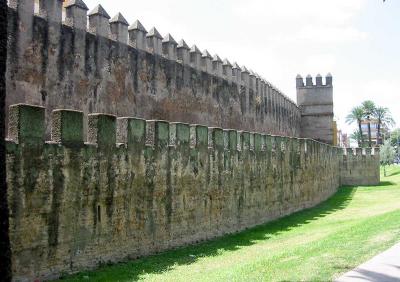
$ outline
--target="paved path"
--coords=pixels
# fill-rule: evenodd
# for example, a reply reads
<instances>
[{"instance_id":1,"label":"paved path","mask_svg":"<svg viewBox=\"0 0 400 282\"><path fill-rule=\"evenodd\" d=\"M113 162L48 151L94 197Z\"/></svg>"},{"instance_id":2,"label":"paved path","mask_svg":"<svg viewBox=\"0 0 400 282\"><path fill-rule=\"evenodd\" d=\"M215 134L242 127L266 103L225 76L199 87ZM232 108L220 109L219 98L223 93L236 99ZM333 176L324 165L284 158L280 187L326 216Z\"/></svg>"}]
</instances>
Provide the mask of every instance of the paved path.
<instances>
[{"instance_id":1,"label":"paved path","mask_svg":"<svg viewBox=\"0 0 400 282\"><path fill-rule=\"evenodd\" d=\"M400 282L400 243L386 251L376 256L370 260L345 274L337 279L336 282L359 282L363 281L374 282Z\"/></svg>"}]
</instances>

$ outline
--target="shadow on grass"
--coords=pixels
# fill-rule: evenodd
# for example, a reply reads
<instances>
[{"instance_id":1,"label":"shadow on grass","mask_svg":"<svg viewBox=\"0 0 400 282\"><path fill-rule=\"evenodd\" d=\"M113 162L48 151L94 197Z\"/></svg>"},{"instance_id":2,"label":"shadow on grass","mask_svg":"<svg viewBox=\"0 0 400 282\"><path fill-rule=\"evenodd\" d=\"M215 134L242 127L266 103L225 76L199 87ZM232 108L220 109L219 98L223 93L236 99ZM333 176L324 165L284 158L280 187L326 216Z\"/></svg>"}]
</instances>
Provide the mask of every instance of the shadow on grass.
<instances>
[{"instance_id":1,"label":"shadow on grass","mask_svg":"<svg viewBox=\"0 0 400 282\"><path fill-rule=\"evenodd\" d=\"M395 176L400 174L400 170L397 170L393 172L387 174L387 177Z\"/></svg>"},{"instance_id":2,"label":"shadow on grass","mask_svg":"<svg viewBox=\"0 0 400 282\"><path fill-rule=\"evenodd\" d=\"M85 272L71 277L67 277L66 280L71 281L81 281L84 276L89 276L91 281L108 281L111 279L115 281L135 281L145 274L157 274L165 272L178 265L188 265L193 263L202 257L217 256L221 250L233 251L245 246L250 246L261 240L266 240L276 235L319 219L344 208L348 205L358 187L342 187L336 194L326 201L313 208L307 209L268 223L250 229L237 234L229 235L210 241L193 246L184 247L148 257L111 266L104 266L94 272ZM380 185L392 185L392 182L384 182Z\"/></svg>"},{"instance_id":3,"label":"shadow on grass","mask_svg":"<svg viewBox=\"0 0 400 282\"><path fill-rule=\"evenodd\" d=\"M397 185L396 183L389 181L381 181L380 184L374 186L384 187L382 186L390 186Z\"/></svg>"},{"instance_id":4,"label":"shadow on grass","mask_svg":"<svg viewBox=\"0 0 400 282\"><path fill-rule=\"evenodd\" d=\"M394 166L388 166L386 169L386 176L384 176L384 170L382 166L381 168L381 176L386 177L390 177L400 175L400 166L396 166L398 165Z\"/></svg>"}]
</instances>

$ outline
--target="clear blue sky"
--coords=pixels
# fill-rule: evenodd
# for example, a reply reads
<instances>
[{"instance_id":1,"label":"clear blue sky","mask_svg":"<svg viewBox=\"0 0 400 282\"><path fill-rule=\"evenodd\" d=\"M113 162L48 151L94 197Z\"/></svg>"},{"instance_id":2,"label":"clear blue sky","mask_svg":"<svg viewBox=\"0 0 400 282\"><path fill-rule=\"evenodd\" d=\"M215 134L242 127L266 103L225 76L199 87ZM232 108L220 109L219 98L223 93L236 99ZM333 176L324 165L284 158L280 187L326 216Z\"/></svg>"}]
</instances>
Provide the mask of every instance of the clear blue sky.
<instances>
[{"instance_id":1,"label":"clear blue sky","mask_svg":"<svg viewBox=\"0 0 400 282\"><path fill-rule=\"evenodd\" d=\"M383 106L389 107L400 127L400 92L398 84L400 79L400 0L392 0L355 0L217 0L190 1L186 0L148 0L144 1L100 0L85 0L90 9L100 2L111 16L121 11L130 24L138 18L148 30L154 26L164 35L170 32L177 41L183 38L189 45L196 44L201 50L206 49L212 54L216 53L222 58L227 58L255 71L274 84L295 101L295 76L299 73L305 76L309 73L314 76L318 73L324 74L332 72L334 80L334 92L335 114L341 128L350 132L353 128L345 125L344 118L351 108L366 99L370 99Z\"/></svg>"}]
</instances>

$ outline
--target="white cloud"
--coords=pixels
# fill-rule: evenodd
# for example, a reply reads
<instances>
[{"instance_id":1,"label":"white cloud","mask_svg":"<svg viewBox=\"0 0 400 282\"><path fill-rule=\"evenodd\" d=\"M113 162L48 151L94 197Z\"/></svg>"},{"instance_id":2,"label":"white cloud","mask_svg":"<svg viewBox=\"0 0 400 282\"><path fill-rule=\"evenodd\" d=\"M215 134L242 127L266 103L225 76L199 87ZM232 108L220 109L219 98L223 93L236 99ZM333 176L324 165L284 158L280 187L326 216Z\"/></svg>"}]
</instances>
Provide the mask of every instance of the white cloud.
<instances>
[{"instance_id":1,"label":"white cloud","mask_svg":"<svg viewBox=\"0 0 400 282\"><path fill-rule=\"evenodd\" d=\"M344 118L353 107L360 104L366 100L373 100L378 106L388 107L397 123L397 126L400 126L400 104L395 102L393 98L397 96L398 88L396 80L379 78L381 79L358 81L353 81L349 80L341 85L339 89L335 89L335 93L340 93L341 95L335 97L335 112L339 119L340 126L348 132L352 132L355 128L355 125L346 125Z\"/></svg>"},{"instance_id":2,"label":"white cloud","mask_svg":"<svg viewBox=\"0 0 400 282\"><path fill-rule=\"evenodd\" d=\"M308 40L315 41L323 43L335 43L349 41L358 41L367 39L368 36L366 32L363 32L353 27L349 26L330 26L326 27L322 26L315 26L307 25L302 28L297 34L295 34L292 40Z\"/></svg>"}]
</instances>

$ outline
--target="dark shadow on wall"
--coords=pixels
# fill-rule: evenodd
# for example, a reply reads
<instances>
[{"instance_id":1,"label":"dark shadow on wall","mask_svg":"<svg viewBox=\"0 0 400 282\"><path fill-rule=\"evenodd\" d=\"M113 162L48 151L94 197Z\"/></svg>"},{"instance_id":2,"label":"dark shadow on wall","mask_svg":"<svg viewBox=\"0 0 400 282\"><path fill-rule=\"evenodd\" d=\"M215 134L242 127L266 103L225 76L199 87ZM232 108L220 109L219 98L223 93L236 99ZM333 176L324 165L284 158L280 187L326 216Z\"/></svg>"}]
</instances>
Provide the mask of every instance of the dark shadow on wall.
<instances>
[{"instance_id":1,"label":"dark shadow on wall","mask_svg":"<svg viewBox=\"0 0 400 282\"><path fill-rule=\"evenodd\" d=\"M318 219L340 210L346 208L352 199L356 190L361 188L351 187L342 187L336 194L326 201L313 208L301 211L272 222L235 234L227 236L193 246L184 247L166 252L156 255L112 266L107 266L107 273L112 272L114 281L137 281L143 274L158 273L162 273L167 271L178 265L188 265L195 262L202 257L217 256L221 250L233 251L245 246L249 246L254 244L261 240L267 240L273 236L292 229L312 222ZM68 277L68 281L81 281L86 276L94 276L87 272L72 277ZM101 275L101 267L96 274Z\"/></svg>"},{"instance_id":2,"label":"dark shadow on wall","mask_svg":"<svg viewBox=\"0 0 400 282\"><path fill-rule=\"evenodd\" d=\"M7 17L8 9L6 0L0 0L0 277L1 281L11 281L11 254L8 230L9 224L7 197L6 168L5 147L5 102L6 92L5 81L7 46Z\"/></svg>"}]
</instances>

